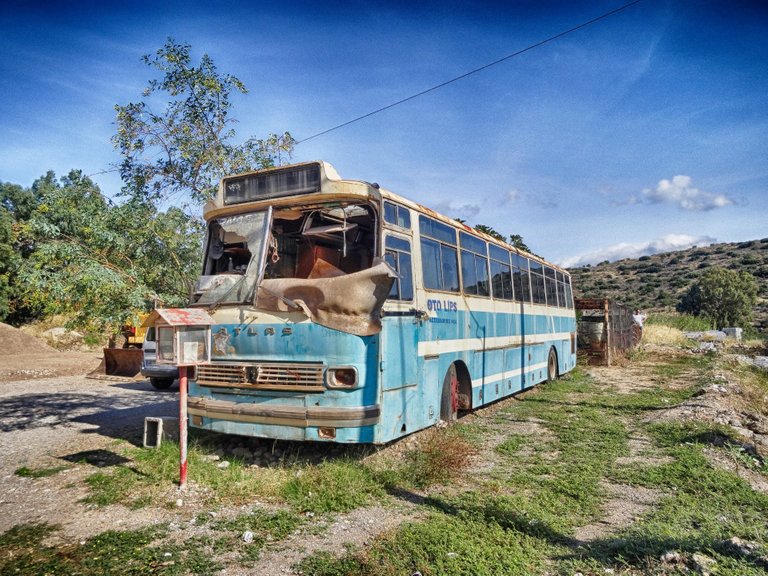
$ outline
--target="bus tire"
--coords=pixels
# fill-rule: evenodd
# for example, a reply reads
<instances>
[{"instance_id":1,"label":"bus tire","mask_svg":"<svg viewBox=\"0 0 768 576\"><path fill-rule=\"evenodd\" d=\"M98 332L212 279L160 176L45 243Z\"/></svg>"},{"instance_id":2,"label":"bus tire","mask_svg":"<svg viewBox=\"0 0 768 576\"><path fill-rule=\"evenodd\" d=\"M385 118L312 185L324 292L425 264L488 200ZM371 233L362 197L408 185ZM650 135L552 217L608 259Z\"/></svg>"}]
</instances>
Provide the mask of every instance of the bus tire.
<instances>
[{"instance_id":1,"label":"bus tire","mask_svg":"<svg viewBox=\"0 0 768 576\"><path fill-rule=\"evenodd\" d=\"M547 381L548 383L556 380L559 374L557 354L553 346L549 352L547 364Z\"/></svg>"},{"instance_id":2,"label":"bus tire","mask_svg":"<svg viewBox=\"0 0 768 576\"><path fill-rule=\"evenodd\" d=\"M151 384L155 389L164 390L170 388L174 382L174 378L161 378L153 377L149 379Z\"/></svg>"},{"instance_id":3,"label":"bus tire","mask_svg":"<svg viewBox=\"0 0 768 576\"><path fill-rule=\"evenodd\" d=\"M450 424L456 421L458 417L458 388L459 384L457 374L456 366L452 363L445 376L442 387L440 416L441 420Z\"/></svg>"}]
</instances>

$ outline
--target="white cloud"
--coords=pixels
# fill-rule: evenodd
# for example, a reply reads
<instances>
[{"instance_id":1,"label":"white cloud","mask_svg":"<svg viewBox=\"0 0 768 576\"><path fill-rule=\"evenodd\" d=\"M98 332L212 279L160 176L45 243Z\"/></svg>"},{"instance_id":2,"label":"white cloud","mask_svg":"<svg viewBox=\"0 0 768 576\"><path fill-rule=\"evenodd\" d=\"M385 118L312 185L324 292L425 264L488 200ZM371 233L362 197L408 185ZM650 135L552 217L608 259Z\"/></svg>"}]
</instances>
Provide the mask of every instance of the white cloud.
<instances>
[{"instance_id":1,"label":"white cloud","mask_svg":"<svg viewBox=\"0 0 768 576\"><path fill-rule=\"evenodd\" d=\"M647 242L635 243L621 243L613 245L582 255L565 258L557 264L565 268L582 266L588 264L595 264L605 261L614 261L629 258L638 258L642 256L687 249L695 245L700 246L712 244L717 239L707 236L695 236L683 234L670 234Z\"/></svg>"},{"instance_id":2,"label":"white cloud","mask_svg":"<svg viewBox=\"0 0 768 576\"><path fill-rule=\"evenodd\" d=\"M668 203L676 205L683 210L698 211L707 211L727 206L735 202L724 194L715 194L703 191L693 186L691 176L677 175L670 180L666 179L661 180L654 189L643 189L643 198L652 203Z\"/></svg>"},{"instance_id":3,"label":"white cloud","mask_svg":"<svg viewBox=\"0 0 768 576\"><path fill-rule=\"evenodd\" d=\"M534 206L546 209L553 209L558 207L558 203L549 197L542 195L537 196L532 194L525 194L516 189L509 189L504 195L502 199L502 205L514 205L520 203L528 203Z\"/></svg>"},{"instance_id":4,"label":"white cloud","mask_svg":"<svg viewBox=\"0 0 768 576\"><path fill-rule=\"evenodd\" d=\"M520 201L522 196L519 190L515 189L508 190L502 204L508 204L512 205Z\"/></svg>"},{"instance_id":5,"label":"white cloud","mask_svg":"<svg viewBox=\"0 0 768 576\"><path fill-rule=\"evenodd\" d=\"M453 201L437 203L432 208L439 213L454 218L458 218L467 221L472 220L476 215L480 213L481 209L480 205Z\"/></svg>"}]
</instances>

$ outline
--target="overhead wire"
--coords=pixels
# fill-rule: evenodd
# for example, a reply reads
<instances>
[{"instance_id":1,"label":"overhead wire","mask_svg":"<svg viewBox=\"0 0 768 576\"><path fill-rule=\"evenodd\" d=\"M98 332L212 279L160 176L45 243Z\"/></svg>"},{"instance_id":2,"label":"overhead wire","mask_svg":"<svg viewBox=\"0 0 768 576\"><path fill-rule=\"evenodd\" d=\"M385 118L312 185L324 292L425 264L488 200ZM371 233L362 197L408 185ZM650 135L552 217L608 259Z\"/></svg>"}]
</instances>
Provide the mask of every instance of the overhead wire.
<instances>
[{"instance_id":1,"label":"overhead wire","mask_svg":"<svg viewBox=\"0 0 768 576\"><path fill-rule=\"evenodd\" d=\"M412 100L478 73L484 70L570 34L607 18L627 9L644 0L634 0L589 20L503 57L436 85L362 115L312 135L306 138L296 141L294 145L298 145L375 115Z\"/></svg>"}]
</instances>

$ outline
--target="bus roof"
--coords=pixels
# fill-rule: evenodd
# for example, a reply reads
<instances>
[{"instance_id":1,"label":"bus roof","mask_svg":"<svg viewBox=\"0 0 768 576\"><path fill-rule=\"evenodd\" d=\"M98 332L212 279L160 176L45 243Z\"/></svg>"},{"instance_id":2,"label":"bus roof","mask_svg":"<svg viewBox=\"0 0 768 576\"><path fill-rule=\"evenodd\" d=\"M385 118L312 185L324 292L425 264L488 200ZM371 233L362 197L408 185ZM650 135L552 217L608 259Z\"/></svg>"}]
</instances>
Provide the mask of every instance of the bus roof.
<instances>
[{"instance_id":1,"label":"bus roof","mask_svg":"<svg viewBox=\"0 0 768 576\"><path fill-rule=\"evenodd\" d=\"M477 236L487 241L568 274L566 270L535 255L473 228L452 218L443 215L378 185L380 184L359 180L343 179L332 165L325 161L317 160L252 171L225 177L221 180L215 200L209 201L204 208L204 216L205 220L242 211L242 202L227 204L225 197L226 186L230 183L277 172L286 172L319 167L319 180L315 191L307 192L301 191L303 201L308 204L321 203L337 198L341 200L356 197L362 200L387 200L395 202L447 224L455 228ZM297 197L294 193L274 196L267 196L248 201L249 206L258 207L262 205L278 206L295 204Z\"/></svg>"}]
</instances>

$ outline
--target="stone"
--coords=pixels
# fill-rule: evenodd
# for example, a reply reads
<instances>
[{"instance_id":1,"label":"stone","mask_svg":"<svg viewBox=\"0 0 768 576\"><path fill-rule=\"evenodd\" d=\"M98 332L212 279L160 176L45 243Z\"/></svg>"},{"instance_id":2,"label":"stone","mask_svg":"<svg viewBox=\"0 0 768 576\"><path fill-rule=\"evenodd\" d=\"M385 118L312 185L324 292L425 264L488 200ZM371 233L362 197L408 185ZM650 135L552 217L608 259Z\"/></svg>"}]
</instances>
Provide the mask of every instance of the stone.
<instances>
[{"instance_id":1,"label":"stone","mask_svg":"<svg viewBox=\"0 0 768 576\"><path fill-rule=\"evenodd\" d=\"M682 558L679 552L673 551L669 551L665 553L660 557L661 561L666 563L673 564L681 562Z\"/></svg>"},{"instance_id":2,"label":"stone","mask_svg":"<svg viewBox=\"0 0 768 576\"><path fill-rule=\"evenodd\" d=\"M703 554L697 553L693 553L692 560L693 566L697 573L701 574L703 576L710 576L714 567L716 563L714 559L707 556Z\"/></svg>"}]
</instances>

